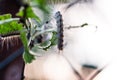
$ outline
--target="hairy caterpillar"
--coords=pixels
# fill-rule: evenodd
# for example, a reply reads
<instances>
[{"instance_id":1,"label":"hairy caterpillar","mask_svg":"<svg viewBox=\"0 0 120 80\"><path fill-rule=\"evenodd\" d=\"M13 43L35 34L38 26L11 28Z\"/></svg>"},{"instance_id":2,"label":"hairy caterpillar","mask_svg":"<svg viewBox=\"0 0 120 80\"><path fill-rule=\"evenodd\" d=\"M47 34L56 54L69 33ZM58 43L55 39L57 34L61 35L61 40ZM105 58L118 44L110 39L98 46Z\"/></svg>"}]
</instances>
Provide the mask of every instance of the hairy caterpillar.
<instances>
[{"instance_id":1,"label":"hairy caterpillar","mask_svg":"<svg viewBox=\"0 0 120 80\"><path fill-rule=\"evenodd\" d=\"M58 48L59 50L63 50L63 35L64 37L63 32L63 23L62 16L59 10L58 12L56 12L55 16L57 25L57 29L58 35L57 34L58 38Z\"/></svg>"}]
</instances>

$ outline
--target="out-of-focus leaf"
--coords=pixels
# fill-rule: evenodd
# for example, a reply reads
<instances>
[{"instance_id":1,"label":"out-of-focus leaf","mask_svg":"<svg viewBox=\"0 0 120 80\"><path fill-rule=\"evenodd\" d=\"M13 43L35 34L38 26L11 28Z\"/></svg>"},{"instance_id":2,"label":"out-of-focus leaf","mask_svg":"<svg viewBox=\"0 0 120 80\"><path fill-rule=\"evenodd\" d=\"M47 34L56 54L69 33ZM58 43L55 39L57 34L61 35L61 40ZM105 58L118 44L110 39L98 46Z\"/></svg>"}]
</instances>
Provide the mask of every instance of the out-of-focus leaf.
<instances>
[{"instance_id":1,"label":"out-of-focus leaf","mask_svg":"<svg viewBox=\"0 0 120 80\"><path fill-rule=\"evenodd\" d=\"M29 18L33 18L39 20L40 20L38 16L33 12L35 11L33 11L31 6L28 6L25 11L24 8L21 8L19 12L18 11L17 16L19 16L24 17L28 19Z\"/></svg>"},{"instance_id":2,"label":"out-of-focus leaf","mask_svg":"<svg viewBox=\"0 0 120 80\"><path fill-rule=\"evenodd\" d=\"M47 5L48 0L31 0L31 2L33 5L33 7L40 9L41 12L42 10L43 16L43 22L47 22L45 21L49 20L50 17L49 17L52 10L48 4Z\"/></svg>"},{"instance_id":3,"label":"out-of-focus leaf","mask_svg":"<svg viewBox=\"0 0 120 80\"><path fill-rule=\"evenodd\" d=\"M19 19L20 18L11 18L11 15L10 14L6 14L4 15L0 15L0 34L6 34L11 32L18 31L22 30L22 26L24 26L20 23L18 23Z\"/></svg>"},{"instance_id":4,"label":"out-of-focus leaf","mask_svg":"<svg viewBox=\"0 0 120 80\"><path fill-rule=\"evenodd\" d=\"M3 20L0 21L0 25L7 23L14 21L19 21L19 18L13 18L9 19Z\"/></svg>"},{"instance_id":5,"label":"out-of-focus leaf","mask_svg":"<svg viewBox=\"0 0 120 80\"><path fill-rule=\"evenodd\" d=\"M39 9L48 14L49 14L49 7L47 5L47 0L31 0L31 2L37 5Z\"/></svg>"},{"instance_id":6,"label":"out-of-focus leaf","mask_svg":"<svg viewBox=\"0 0 120 80\"><path fill-rule=\"evenodd\" d=\"M3 14L5 15L0 15L0 20L3 20L11 18L13 16L10 14Z\"/></svg>"}]
</instances>

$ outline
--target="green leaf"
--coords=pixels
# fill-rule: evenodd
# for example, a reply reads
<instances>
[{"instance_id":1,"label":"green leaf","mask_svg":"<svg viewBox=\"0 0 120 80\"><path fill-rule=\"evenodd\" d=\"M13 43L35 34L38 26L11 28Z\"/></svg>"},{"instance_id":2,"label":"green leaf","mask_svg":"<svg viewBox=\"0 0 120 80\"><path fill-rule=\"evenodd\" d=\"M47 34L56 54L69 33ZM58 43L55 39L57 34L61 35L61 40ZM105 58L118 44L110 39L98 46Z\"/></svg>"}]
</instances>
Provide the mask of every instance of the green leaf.
<instances>
[{"instance_id":1,"label":"green leaf","mask_svg":"<svg viewBox=\"0 0 120 80\"><path fill-rule=\"evenodd\" d=\"M35 59L34 55L33 55L28 52L24 52L23 57L23 58L26 64L27 63L31 63L34 59L35 61Z\"/></svg>"},{"instance_id":2,"label":"green leaf","mask_svg":"<svg viewBox=\"0 0 120 80\"><path fill-rule=\"evenodd\" d=\"M52 39L50 40L51 42L52 47L53 46L57 44L57 40L58 40L57 36L57 32L53 31L52 33L53 33Z\"/></svg>"},{"instance_id":3,"label":"green leaf","mask_svg":"<svg viewBox=\"0 0 120 80\"><path fill-rule=\"evenodd\" d=\"M20 9L20 10L17 14L17 16L19 16L27 18L33 18L39 20L40 20L38 16L33 12L35 11L33 11L31 6L28 6L25 10L25 8Z\"/></svg>"},{"instance_id":4,"label":"green leaf","mask_svg":"<svg viewBox=\"0 0 120 80\"><path fill-rule=\"evenodd\" d=\"M50 18L50 14L52 10L50 6L49 6L47 2L49 1L47 0L31 0L31 5L32 3L34 8L35 7L41 10L43 14L43 20L46 21Z\"/></svg>"},{"instance_id":5,"label":"green leaf","mask_svg":"<svg viewBox=\"0 0 120 80\"><path fill-rule=\"evenodd\" d=\"M39 9L43 11L48 14L49 13L49 9L47 5L47 0L31 0L32 2L30 3L33 3L37 5Z\"/></svg>"},{"instance_id":6,"label":"green leaf","mask_svg":"<svg viewBox=\"0 0 120 80\"><path fill-rule=\"evenodd\" d=\"M22 40L22 42L24 46L26 52L29 52L28 43L27 36L26 38L26 33L25 32L21 32L20 36Z\"/></svg>"},{"instance_id":7,"label":"green leaf","mask_svg":"<svg viewBox=\"0 0 120 80\"><path fill-rule=\"evenodd\" d=\"M11 18L11 15L10 14L6 14L4 15L0 15L0 34L6 34L11 32L18 31L22 30L22 26L24 26L20 23L18 23L19 19L20 18Z\"/></svg>"},{"instance_id":8,"label":"green leaf","mask_svg":"<svg viewBox=\"0 0 120 80\"><path fill-rule=\"evenodd\" d=\"M51 45L51 42L50 41L46 41L40 44L41 49L42 48L45 48Z\"/></svg>"},{"instance_id":9,"label":"green leaf","mask_svg":"<svg viewBox=\"0 0 120 80\"><path fill-rule=\"evenodd\" d=\"M3 20L0 21L0 25L7 23L14 21L19 21L19 18L13 18L9 19Z\"/></svg>"},{"instance_id":10,"label":"green leaf","mask_svg":"<svg viewBox=\"0 0 120 80\"><path fill-rule=\"evenodd\" d=\"M34 55L30 54L28 45L28 41L26 35L26 33L25 32L21 32L21 39L23 43L25 51L24 52L23 56L25 63L30 63L35 59Z\"/></svg>"},{"instance_id":11,"label":"green leaf","mask_svg":"<svg viewBox=\"0 0 120 80\"><path fill-rule=\"evenodd\" d=\"M56 45L57 43L58 38L57 37L57 32L53 31L53 33L52 31L53 35L50 41L51 43L48 47L44 48L43 49L43 50L47 50L51 47Z\"/></svg>"},{"instance_id":12,"label":"green leaf","mask_svg":"<svg viewBox=\"0 0 120 80\"><path fill-rule=\"evenodd\" d=\"M15 15L22 17L24 16L24 8L19 9L21 10Z\"/></svg>"},{"instance_id":13,"label":"green leaf","mask_svg":"<svg viewBox=\"0 0 120 80\"><path fill-rule=\"evenodd\" d=\"M11 14L3 14L5 15L0 15L0 20L10 19L11 18Z\"/></svg>"},{"instance_id":14,"label":"green leaf","mask_svg":"<svg viewBox=\"0 0 120 80\"><path fill-rule=\"evenodd\" d=\"M29 18L34 18L39 19L35 13L33 12L32 7L28 7L26 11L27 11L26 17Z\"/></svg>"}]
</instances>

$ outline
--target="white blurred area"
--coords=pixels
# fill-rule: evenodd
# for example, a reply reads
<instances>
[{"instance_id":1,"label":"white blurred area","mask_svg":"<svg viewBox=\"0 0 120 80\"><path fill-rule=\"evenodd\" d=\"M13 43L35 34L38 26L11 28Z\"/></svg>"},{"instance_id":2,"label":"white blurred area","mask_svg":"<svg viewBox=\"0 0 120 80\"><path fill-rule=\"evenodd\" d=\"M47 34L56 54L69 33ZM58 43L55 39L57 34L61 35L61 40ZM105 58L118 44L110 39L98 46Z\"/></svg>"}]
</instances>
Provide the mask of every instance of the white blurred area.
<instances>
[{"instance_id":1,"label":"white blurred area","mask_svg":"<svg viewBox=\"0 0 120 80\"><path fill-rule=\"evenodd\" d=\"M120 70L120 61L119 63L120 57L120 30L120 4L119 0L93 0L93 2L91 3L77 3L73 6L65 10L65 7L70 3L55 5L53 9L54 9L53 14L57 11L61 11L63 17L64 27L69 26L78 26L88 22L88 26L86 26L79 28L64 29L64 47L63 54L70 62L76 70L80 73L82 73L82 68L80 67L84 64L88 64L90 65L97 66L99 70L100 69L104 67L105 67L101 73L97 75L95 79L93 80L120 80L119 74ZM74 80L78 80L78 78L73 72L69 64L65 58L61 55L57 54L51 54L43 57L39 57L34 61L30 64L26 64L25 71L25 77L29 80ZM54 53L58 53L57 49L49 52Z\"/></svg>"}]
</instances>

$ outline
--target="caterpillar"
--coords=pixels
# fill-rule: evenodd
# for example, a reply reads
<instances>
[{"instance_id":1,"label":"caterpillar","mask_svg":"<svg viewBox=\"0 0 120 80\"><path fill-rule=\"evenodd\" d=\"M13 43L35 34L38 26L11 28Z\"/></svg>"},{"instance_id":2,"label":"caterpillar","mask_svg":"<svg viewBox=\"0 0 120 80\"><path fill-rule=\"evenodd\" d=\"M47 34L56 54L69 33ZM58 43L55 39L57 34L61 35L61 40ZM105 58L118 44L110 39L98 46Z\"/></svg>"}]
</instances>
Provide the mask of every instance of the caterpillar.
<instances>
[{"instance_id":1,"label":"caterpillar","mask_svg":"<svg viewBox=\"0 0 120 80\"><path fill-rule=\"evenodd\" d=\"M57 34L58 38L58 45L57 45L59 50L63 50L63 36L64 38L63 31L63 21L62 16L59 10L57 13L56 11L55 17L57 25L57 29L58 35Z\"/></svg>"}]
</instances>

